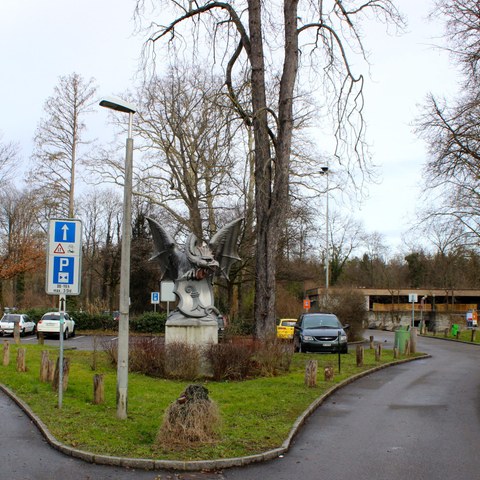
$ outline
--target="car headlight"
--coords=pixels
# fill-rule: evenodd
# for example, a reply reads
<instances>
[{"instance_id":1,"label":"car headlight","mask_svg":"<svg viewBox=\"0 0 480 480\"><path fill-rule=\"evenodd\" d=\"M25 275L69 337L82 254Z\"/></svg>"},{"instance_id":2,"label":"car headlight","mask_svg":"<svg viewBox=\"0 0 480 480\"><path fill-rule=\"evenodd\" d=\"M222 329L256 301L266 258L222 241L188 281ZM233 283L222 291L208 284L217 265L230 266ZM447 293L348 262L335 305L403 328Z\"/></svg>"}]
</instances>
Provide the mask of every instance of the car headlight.
<instances>
[{"instance_id":1,"label":"car headlight","mask_svg":"<svg viewBox=\"0 0 480 480\"><path fill-rule=\"evenodd\" d=\"M303 340L306 341L313 341L314 339L314 337L307 335L303 335Z\"/></svg>"},{"instance_id":2,"label":"car headlight","mask_svg":"<svg viewBox=\"0 0 480 480\"><path fill-rule=\"evenodd\" d=\"M347 336L345 335L341 335L339 336L340 342L346 342L347 340Z\"/></svg>"}]
</instances>

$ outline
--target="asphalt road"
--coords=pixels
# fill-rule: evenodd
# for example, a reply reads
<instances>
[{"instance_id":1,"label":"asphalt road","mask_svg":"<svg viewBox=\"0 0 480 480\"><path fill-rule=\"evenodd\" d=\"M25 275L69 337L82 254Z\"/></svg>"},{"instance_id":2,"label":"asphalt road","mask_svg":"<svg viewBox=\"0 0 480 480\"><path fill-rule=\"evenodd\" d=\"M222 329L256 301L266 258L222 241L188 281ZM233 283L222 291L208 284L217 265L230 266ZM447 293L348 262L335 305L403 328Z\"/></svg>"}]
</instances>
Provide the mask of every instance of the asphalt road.
<instances>
[{"instance_id":1,"label":"asphalt road","mask_svg":"<svg viewBox=\"0 0 480 480\"><path fill-rule=\"evenodd\" d=\"M418 342L419 350L430 353L432 358L389 368L366 377L344 388L332 396L311 416L286 455L271 462L213 473L178 473L137 471L94 465L72 459L50 448L27 418L8 398L0 394L1 435L0 440L0 480L31 480L175 479L216 479L269 480L296 479L309 480L351 478L358 480L376 479L453 480L479 478L480 414L480 347L422 338ZM374 331L375 339L390 346L393 338L392 334Z\"/></svg>"}]
</instances>

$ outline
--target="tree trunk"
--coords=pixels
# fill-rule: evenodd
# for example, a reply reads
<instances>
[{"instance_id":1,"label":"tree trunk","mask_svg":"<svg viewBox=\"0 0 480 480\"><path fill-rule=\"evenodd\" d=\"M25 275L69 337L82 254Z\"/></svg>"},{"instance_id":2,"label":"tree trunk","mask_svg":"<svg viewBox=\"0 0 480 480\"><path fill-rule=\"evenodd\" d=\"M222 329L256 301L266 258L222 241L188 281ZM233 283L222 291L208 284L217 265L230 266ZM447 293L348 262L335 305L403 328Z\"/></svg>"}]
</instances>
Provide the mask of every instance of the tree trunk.
<instances>
[{"instance_id":1,"label":"tree trunk","mask_svg":"<svg viewBox=\"0 0 480 480\"><path fill-rule=\"evenodd\" d=\"M271 148L267 117L267 104L265 90L265 70L262 27L262 0L249 0L248 5L251 48L249 56L252 70L251 74L254 138L255 142L255 201L257 217L255 312L256 334L259 339L266 340L275 334L275 320L276 260L278 245L285 213L288 207L288 197L289 169L293 120L292 106L293 102L293 93L298 65L298 36L296 27L297 17L297 0L285 0L284 14L285 20L285 58L280 88L278 107L278 130L275 146L275 158L271 159Z\"/></svg>"}]
</instances>

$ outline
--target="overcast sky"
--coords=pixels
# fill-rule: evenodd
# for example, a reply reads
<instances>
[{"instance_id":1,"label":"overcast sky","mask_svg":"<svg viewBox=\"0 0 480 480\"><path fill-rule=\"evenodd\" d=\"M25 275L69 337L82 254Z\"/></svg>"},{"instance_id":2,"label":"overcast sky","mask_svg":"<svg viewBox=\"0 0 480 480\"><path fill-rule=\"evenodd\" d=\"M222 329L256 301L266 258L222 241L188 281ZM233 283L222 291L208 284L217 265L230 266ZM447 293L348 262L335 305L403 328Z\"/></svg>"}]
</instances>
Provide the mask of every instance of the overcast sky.
<instances>
[{"instance_id":1,"label":"overcast sky","mask_svg":"<svg viewBox=\"0 0 480 480\"><path fill-rule=\"evenodd\" d=\"M0 89L2 100L0 127L4 141L19 142L26 169L32 148L32 138L37 124L43 113L43 104L52 93L59 76L77 72L87 79L93 76L99 84L99 94L110 95L124 91L132 85L144 37L134 35L133 10L134 0L0 0L0 42L1 62ZM408 18L407 32L400 37L386 36L384 28L376 27L366 31L366 47L370 52L371 78L367 79L366 96L366 116L368 124L368 141L372 145L373 161L378 166L381 184L369 186L370 198L358 212L369 232L377 231L385 236L388 243L394 247L401 245L401 235L408 227L418 207L422 167L426 160L425 144L413 135L411 123L419 111L418 107L429 91L439 95L452 95L457 88L455 72L446 53L432 47L439 44L443 26L427 22L426 17L432 7L432 0L402 0L396 2ZM98 126L107 121L106 112L98 112Z\"/></svg>"}]
</instances>

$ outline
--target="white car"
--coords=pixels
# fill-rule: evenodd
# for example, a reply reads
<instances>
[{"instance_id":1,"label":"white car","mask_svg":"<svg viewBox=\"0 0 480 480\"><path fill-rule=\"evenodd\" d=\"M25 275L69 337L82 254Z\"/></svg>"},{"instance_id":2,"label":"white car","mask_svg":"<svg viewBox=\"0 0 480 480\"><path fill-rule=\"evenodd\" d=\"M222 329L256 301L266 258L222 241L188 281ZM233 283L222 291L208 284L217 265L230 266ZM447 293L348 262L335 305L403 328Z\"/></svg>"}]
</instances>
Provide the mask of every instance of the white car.
<instances>
[{"instance_id":1,"label":"white car","mask_svg":"<svg viewBox=\"0 0 480 480\"><path fill-rule=\"evenodd\" d=\"M41 332L46 336L49 335L54 335L59 336L60 330L60 312L49 312L44 314L40 320L37 325L37 338ZM74 320L70 317L68 313L64 313L64 317L63 332L64 339L75 336L75 324Z\"/></svg>"},{"instance_id":2,"label":"white car","mask_svg":"<svg viewBox=\"0 0 480 480\"><path fill-rule=\"evenodd\" d=\"M21 314L7 313L3 315L0 321L0 335L9 334L13 334L14 330L14 324L17 323L19 324L19 332L21 336L27 333L35 333L36 329L36 324L25 314Z\"/></svg>"}]
</instances>

